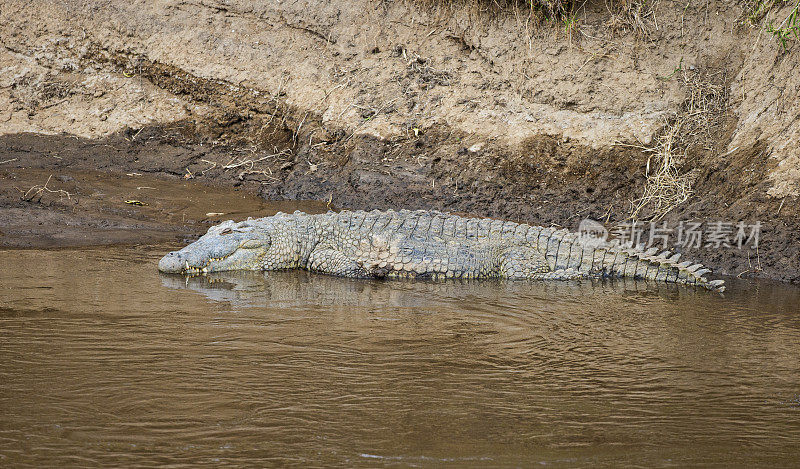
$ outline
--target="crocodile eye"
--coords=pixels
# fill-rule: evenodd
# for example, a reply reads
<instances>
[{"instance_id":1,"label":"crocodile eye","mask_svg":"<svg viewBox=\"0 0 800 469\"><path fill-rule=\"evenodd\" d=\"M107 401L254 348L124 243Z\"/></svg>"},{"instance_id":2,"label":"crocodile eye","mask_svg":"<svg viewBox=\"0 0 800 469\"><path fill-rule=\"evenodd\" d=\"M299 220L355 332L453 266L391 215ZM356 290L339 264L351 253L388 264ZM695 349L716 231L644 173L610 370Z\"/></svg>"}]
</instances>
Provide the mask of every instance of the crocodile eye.
<instances>
[{"instance_id":1,"label":"crocodile eye","mask_svg":"<svg viewBox=\"0 0 800 469\"><path fill-rule=\"evenodd\" d=\"M232 233L233 231L233 230L229 228L226 228L219 233L221 235L227 235Z\"/></svg>"},{"instance_id":2,"label":"crocodile eye","mask_svg":"<svg viewBox=\"0 0 800 469\"><path fill-rule=\"evenodd\" d=\"M254 249L265 245L268 241L264 240L249 239L244 241L240 244L240 248L249 249Z\"/></svg>"}]
</instances>

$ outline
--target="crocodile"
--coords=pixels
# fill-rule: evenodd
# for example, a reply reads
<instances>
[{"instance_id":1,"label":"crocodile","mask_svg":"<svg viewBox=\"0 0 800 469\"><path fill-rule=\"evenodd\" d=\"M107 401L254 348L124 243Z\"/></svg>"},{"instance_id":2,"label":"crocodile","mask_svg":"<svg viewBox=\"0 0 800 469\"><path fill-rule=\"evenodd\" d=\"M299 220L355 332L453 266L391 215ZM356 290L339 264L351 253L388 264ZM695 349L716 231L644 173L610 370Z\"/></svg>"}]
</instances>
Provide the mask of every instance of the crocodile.
<instances>
[{"instance_id":1,"label":"crocodile","mask_svg":"<svg viewBox=\"0 0 800 469\"><path fill-rule=\"evenodd\" d=\"M158 263L159 270L166 273L201 274L219 271L301 269L347 277L368 278L486 279L491 278L553 280L611 277L626 277L697 286L721 293L725 288L723 280L711 280L705 277L710 270L691 262L679 262L680 255L652 248L648 250L584 236L567 230L485 218L470 218L434 211L334 211L319 215L298 212L236 222L229 220L213 227L195 242L178 251L168 253Z\"/></svg>"}]
</instances>

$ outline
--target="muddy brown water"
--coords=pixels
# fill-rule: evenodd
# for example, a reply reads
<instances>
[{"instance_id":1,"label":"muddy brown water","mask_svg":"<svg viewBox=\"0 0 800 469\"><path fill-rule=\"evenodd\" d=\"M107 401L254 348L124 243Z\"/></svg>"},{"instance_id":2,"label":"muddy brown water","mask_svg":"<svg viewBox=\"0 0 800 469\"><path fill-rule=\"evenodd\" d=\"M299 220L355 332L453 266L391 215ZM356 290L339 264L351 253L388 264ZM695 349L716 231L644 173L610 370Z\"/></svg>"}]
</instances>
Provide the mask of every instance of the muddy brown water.
<instances>
[{"instance_id":1,"label":"muddy brown water","mask_svg":"<svg viewBox=\"0 0 800 469\"><path fill-rule=\"evenodd\" d=\"M800 289L778 283L731 281L725 296L676 287L633 282L428 282L351 280L298 272L220 274L189 279L157 273L156 259L175 245L0 251L0 466L188 466L225 464L235 466L425 466L480 467L545 465L559 467L636 466L792 466L800 462Z\"/></svg>"}]
</instances>

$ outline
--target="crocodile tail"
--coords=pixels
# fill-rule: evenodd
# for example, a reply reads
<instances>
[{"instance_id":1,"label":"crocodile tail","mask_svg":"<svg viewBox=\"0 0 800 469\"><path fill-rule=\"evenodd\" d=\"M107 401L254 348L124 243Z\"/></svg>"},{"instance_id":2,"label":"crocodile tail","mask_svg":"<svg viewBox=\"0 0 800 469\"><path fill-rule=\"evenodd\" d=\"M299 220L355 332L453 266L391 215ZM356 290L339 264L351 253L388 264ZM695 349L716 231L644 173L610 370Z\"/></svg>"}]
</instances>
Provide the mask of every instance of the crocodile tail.
<instances>
[{"instance_id":1,"label":"crocodile tail","mask_svg":"<svg viewBox=\"0 0 800 469\"><path fill-rule=\"evenodd\" d=\"M714 291L721 292L725 290L724 280L710 280L704 276L711 271L701 265L690 262L679 263L680 255L665 251L659 254L657 247L646 250L631 247L627 248L599 240L589 240L563 229L557 230L545 228L534 231L533 236L534 244L545 257L551 269L559 272L571 269L590 276L625 277L698 286Z\"/></svg>"},{"instance_id":2,"label":"crocodile tail","mask_svg":"<svg viewBox=\"0 0 800 469\"><path fill-rule=\"evenodd\" d=\"M680 254L673 254L666 250L657 255L658 249L654 248L645 251L640 249L615 246L595 249L593 259L599 258L599 262L593 263L591 270L606 276L645 279L670 283L675 283L702 287L712 291L721 292L725 290L724 280L712 280L705 277L711 270L692 262L679 262Z\"/></svg>"}]
</instances>

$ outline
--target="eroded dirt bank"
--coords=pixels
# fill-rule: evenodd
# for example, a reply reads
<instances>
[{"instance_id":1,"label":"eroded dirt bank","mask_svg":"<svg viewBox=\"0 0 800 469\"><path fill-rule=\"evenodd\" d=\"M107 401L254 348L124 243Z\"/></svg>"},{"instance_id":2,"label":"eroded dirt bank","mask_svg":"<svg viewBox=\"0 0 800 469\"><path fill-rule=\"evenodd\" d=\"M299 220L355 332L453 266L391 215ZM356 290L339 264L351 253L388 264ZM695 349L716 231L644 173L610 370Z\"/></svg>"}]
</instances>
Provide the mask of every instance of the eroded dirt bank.
<instances>
[{"instance_id":1,"label":"eroded dirt bank","mask_svg":"<svg viewBox=\"0 0 800 469\"><path fill-rule=\"evenodd\" d=\"M493 18L469 8L434 8L412 3L366 1L311 4L300 2L75 2L5 2L0 12L0 163L3 246L20 245L20 219L32 226L57 220L91 227L104 212L88 207L85 216L72 218L60 194L47 192L41 199L24 198L26 190L53 175L48 189L70 191L71 170L100 170L127 181L135 173L187 182L210 183L271 199L310 199L339 208L432 208L575 228L584 217L612 223L626 220L642 196L668 142L676 159L674 176L691 185L691 194L663 219L673 228L682 221L762 223L759 249L678 248L723 273L800 281L800 229L796 199L800 176L796 143L800 130L799 77L791 71L799 58L797 48L785 51L741 20L746 12L737 4L722 2L697 6L661 1L644 31L620 26L602 4L588 4L579 12L579 27L570 31L538 25L518 13ZM133 218L158 224L170 217L150 206L124 206ZM189 237L206 226L172 223L163 236ZM16 171L34 168L43 180L13 183ZM644 218L658 208L651 203L642 212Z\"/></svg>"},{"instance_id":2,"label":"eroded dirt bank","mask_svg":"<svg viewBox=\"0 0 800 469\"><path fill-rule=\"evenodd\" d=\"M99 169L112 175L105 183L112 186L139 184L140 174L156 175L172 179L174 185L186 184L187 177L237 189L242 194L257 194L269 200L318 200L311 210L323 210L329 205L335 208L432 208L578 229L581 219L612 220L626 209L632 199L641 189L641 163L634 153L624 159L573 148L543 139L530 144L550 157L537 163L516 155L470 155L467 149L445 143L448 137L431 132L408 141L389 144L370 138L352 139L344 148L326 153L284 155L266 158L256 171L243 162L254 158L241 150L179 140L180 126L168 128L156 127L140 131L136 140L129 141L124 133L97 140L28 134L0 137L0 153L15 161L0 173L5 181L2 200L3 245L14 245L15 234L8 229L47 213L44 223L56 223L51 229L64 230L60 223L69 219L79 233L91 228L93 222L121 210L142 223L153 223L153 228L125 225L118 228L130 230L128 236L115 241L140 243L166 239L184 239L200 233L219 220L275 213L251 202L238 210L214 208L225 191L221 189L198 196L200 206L227 215L197 215L178 221L176 207L163 203L159 210L123 204L131 196L151 206L154 197L146 190L97 199L101 211L90 207L84 225L69 214L74 201L55 191L30 200L21 200L31 184L43 185L52 173L49 190L75 192L79 188L71 184L71 171ZM796 209L764 195L768 182L762 178L766 164L763 151L759 158L742 154L736 167L712 167L699 178L704 197L689 202L684 209L668 215L665 222L735 220L757 220L762 222L760 247L740 249L688 248L682 250L691 258L702 259L722 274L769 277L797 282L796 263L800 243ZM37 168L39 178L13 184L14 167ZM38 230L46 234L51 228L39 226ZM97 236L95 242L108 242Z\"/></svg>"}]
</instances>

